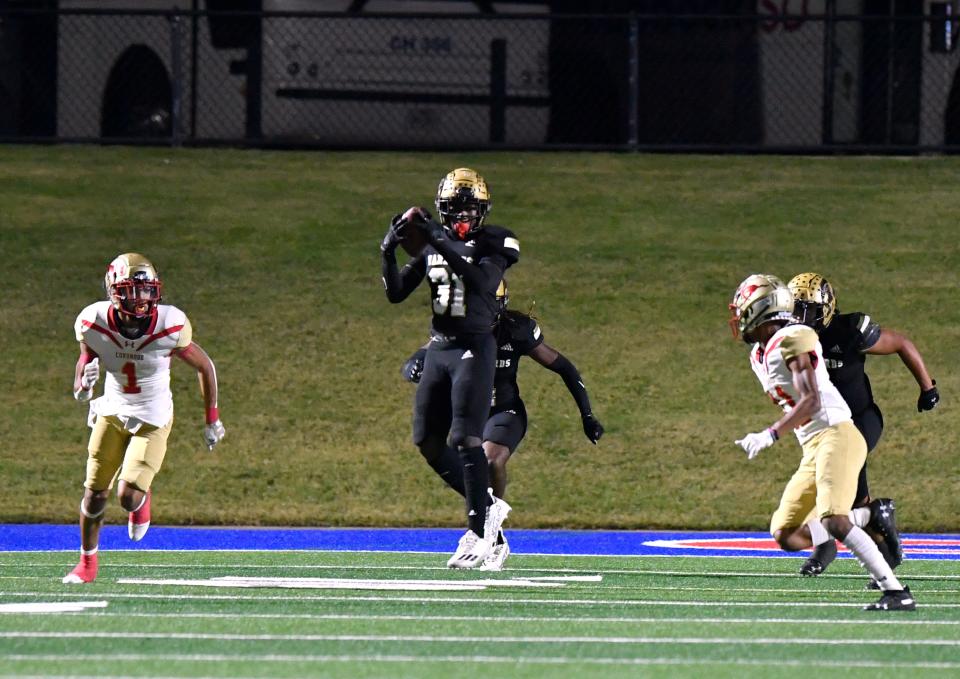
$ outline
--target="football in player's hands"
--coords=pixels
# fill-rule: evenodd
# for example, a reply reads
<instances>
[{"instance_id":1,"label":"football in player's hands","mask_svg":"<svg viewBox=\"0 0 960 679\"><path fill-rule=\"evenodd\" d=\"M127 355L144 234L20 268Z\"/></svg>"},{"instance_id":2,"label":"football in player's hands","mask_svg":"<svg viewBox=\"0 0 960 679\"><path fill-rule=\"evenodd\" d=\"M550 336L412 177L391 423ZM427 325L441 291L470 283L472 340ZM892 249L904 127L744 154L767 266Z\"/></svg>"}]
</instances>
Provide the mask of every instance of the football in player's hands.
<instances>
[{"instance_id":1,"label":"football in player's hands","mask_svg":"<svg viewBox=\"0 0 960 679\"><path fill-rule=\"evenodd\" d=\"M415 206L410 208L402 214L401 219L405 226L402 231L403 237L401 241L401 245L406 253L412 257L418 256L425 246L427 242L422 230L416 227L417 224L423 223L430 218L430 213L424 208Z\"/></svg>"}]
</instances>

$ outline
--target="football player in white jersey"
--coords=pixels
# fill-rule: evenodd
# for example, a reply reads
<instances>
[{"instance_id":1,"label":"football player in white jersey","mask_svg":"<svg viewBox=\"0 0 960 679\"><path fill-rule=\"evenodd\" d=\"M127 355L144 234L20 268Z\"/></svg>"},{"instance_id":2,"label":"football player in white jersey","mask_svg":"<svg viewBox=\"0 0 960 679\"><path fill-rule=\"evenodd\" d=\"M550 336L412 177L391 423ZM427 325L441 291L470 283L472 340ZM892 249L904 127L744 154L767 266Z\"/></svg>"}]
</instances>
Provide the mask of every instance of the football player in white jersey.
<instances>
[{"instance_id":1,"label":"football player in white jersey","mask_svg":"<svg viewBox=\"0 0 960 679\"><path fill-rule=\"evenodd\" d=\"M162 304L162 284L153 265L142 254L124 253L115 258L107 268L104 284L108 299L88 305L77 317L75 331L80 347L74 382L74 397L83 403L91 400L89 423L91 427L84 494L80 506L81 556L78 565L62 579L67 585L93 582L97 576L99 535L110 490L117 478L119 504L129 512L128 531L131 540L141 540L150 524L150 487L162 464L173 419L173 403L170 388L170 357L178 357L197 371L206 414L203 437L210 450L226 435L217 408L218 389L214 363L192 339L191 323L178 307ZM101 365L106 373L103 396L91 401Z\"/></svg>"},{"instance_id":2,"label":"football player in white jersey","mask_svg":"<svg viewBox=\"0 0 960 679\"><path fill-rule=\"evenodd\" d=\"M738 287L730 305L732 331L751 346L750 363L765 391L784 412L778 420L762 431L748 434L736 442L752 460L763 450L775 444L783 434L794 430L804 453L799 466L785 488L778 508L771 519L770 532L785 551L804 550L822 541L821 531L841 541L875 579L883 591L879 602L867 605L864 610L915 610L915 603L910 591L901 584L869 535L851 521L849 514L856 492L858 475L866 456L866 442L853 423L849 408L829 378L816 332L808 326L791 322L794 305L793 294L779 278L764 273L748 276ZM814 508L821 522L803 523Z\"/></svg>"}]
</instances>

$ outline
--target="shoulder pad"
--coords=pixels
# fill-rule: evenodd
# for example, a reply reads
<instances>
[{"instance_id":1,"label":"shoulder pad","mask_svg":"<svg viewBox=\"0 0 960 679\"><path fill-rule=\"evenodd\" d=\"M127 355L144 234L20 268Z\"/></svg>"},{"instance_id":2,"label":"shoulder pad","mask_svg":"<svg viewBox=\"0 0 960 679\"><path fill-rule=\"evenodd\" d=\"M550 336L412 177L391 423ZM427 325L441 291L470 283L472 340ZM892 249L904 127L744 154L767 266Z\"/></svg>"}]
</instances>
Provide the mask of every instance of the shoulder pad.
<instances>
[{"instance_id":1,"label":"shoulder pad","mask_svg":"<svg viewBox=\"0 0 960 679\"><path fill-rule=\"evenodd\" d=\"M880 326L868 315L862 313L852 314L858 336L857 347L858 351L864 352L871 348L879 340L882 331Z\"/></svg>"},{"instance_id":2,"label":"shoulder pad","mask_svg":"<svg viewBox=\"0 0 960 679\"><path fill-rule=\"evenodd\" d=\"M788 326L783 330L783 338L780 344L781 354L785 360L807 353L814 351L818 341L818 337L815 331L807 326L799 324Z\"/></svg>"},{"instance_id":3,"label":"shoulder pad","mask_svg":"<svg viewBox=\"0 0 960 679\"><path fill-rule=\"evenodd\" d=\"M84 335L90 327L98 322L99 308L102 302L96 302L85 307L78 315L74 325L75 337L78 342L84 341Z\"/></svg>"},{"instance_id":4,"label":"shoulder pad","mask_svg":"<svg viewBox=\"0 0 960 679\"><path fill-rule=\"evenodd\" d=\"M520 245L518 240L513 232L505 228L491 225L484 227L484 231L488 247L493 251L503 256L507 261L509 266L515 263L519 260L520 252Z\"/></svg>"}]
</instances>

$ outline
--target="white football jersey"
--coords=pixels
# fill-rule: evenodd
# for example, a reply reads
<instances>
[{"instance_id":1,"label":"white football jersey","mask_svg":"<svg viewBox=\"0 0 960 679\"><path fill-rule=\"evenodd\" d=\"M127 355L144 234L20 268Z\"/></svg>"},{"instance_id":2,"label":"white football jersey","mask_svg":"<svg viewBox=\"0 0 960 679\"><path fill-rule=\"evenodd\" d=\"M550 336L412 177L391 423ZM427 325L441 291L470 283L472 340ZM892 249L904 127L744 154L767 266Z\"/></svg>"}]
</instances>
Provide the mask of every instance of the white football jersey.
<instances>
[{"instance_id":1,"label":"white football jersey","mask_svg":"<svg viewBox=\"0 0 960 679\"><path fill-rule=\"evenodd\" d=\"M75 325L76 339L86 344L99 356L100 364L106 373L103 396L91 402L91 410L99 416L118 416L128 429L135 432L141 422L160 427L167 425L173 414L173 402L170 387L170 362L173 351L190 345L192 338L192 328L184 312L171 305L158 304L153 320L144 335L136 339L129 339L120 333L111 301L101 301L87 306L78 316Z\"/></svg>"},{"instance_id":2,"label":"white football jersey","mask_svg":"<svg viewBox=\"0 0 960 679\"><path fill-rule=\"evenodd\" d=\"M805 442L815 434L832 425L851 420L851 411L837 389L830 380L819 339L815 331L807 326L796 324L783 327L762 347L757 342L753 347L750 354L751 366L766 391L774 402L789 413L799 399L799 393L793 383L793 374L787 365L788 360L803 353L809 353L814 366L821 407L810 419L794 430L801 444Z\"/></svg>"}]
</instances>

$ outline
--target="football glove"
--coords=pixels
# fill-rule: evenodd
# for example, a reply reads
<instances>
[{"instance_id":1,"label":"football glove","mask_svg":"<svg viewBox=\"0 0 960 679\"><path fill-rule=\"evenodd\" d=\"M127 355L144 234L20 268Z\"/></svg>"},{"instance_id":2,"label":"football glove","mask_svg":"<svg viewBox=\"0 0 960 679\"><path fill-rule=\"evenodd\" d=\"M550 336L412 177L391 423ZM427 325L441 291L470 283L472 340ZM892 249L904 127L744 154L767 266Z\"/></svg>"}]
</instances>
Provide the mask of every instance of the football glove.
<instances>
[{"instance_id":1,"label":"football glove","mask_svg":"<svg viewBox=\"0 0 960 679\"><path fill-rule=\"evenodd\" d=\"M427 215L426 220L417 221L415 224L422 232L429 242L434 243L444 239L447 236L445 230L441 224L435 221Z\"/></svg>"},{"instance_id":2,"label":"football glove","mask_svg":"<svg viewBox=\"0 0 960 679\"><path fill-rule=\"evenodd\" d=\"M392 218L387 232L381 244L381 252L394 252L404 238L404 230L407 226L408 222L403 215L398 213Z\"/></svg>"},{"instance_id":3,"label":"football glove","mask_svg":"<svg viewBox=\"0 0 960 679\"><path fill-rule=\"evenodd\" d=\"M588 413L582 417L583 430L588 439L595 445L603 435L604 429L601 423L590 413Z\"/></svg>"},{"instance_id":4,"label":"football glove","mask_svg":"<svg viewBox=\"0 0 960 679\"><path fill-rule=\"evenodd\" d=\"M422 374L426 350L421 348L410 357L405 363L402 368L401 373L404 379L413 383L419 383Z\"/></svg>"},{"instance_id":5,"label":"football glove","mask_svg":"<svg viewBox=\"0 0 960 679\"><path fill-rule=\"evenodd\" d=\"M735 441L747 454L749 460L753 459L763 450L773 445L779 439L776 433L771 427L761 432L747 434L741 439Z\"/></svg>"},{"instance_id":6,"label":"football glove","mask_svg":"<svg viewBox=\"0 0 960 679\"><path fill-rule=\"evenodd\" d=\"M208 449L212 451L215 445L223 439L225 435L225 428L219 419L218 419L212 423L206 425L203 433L204 441Z\"/></svg>"},{"instance_id":7,"label":"football glove","mask_svg":"<svg viewBox=\"0 0 960 679\"><path fill-rule=\"evenodd\" d=\"M84 366L80 379L80 389L74 392L75 399L79 401L88 401L92 397L93 389L99 378L99 360L98 356Z\"/></svg>"},{"instance_id":8,"label":"football glove","mask_svg":"<svg viewBox=\"0 0 960 679\"><path fill-rule=\"evenodd\" d=\"M932 381L933 386L927 390L922 390L918 399L917 406L918 412L933 410L938 404L940 399L935 380Z\"/></svg>"}]
</instances>

